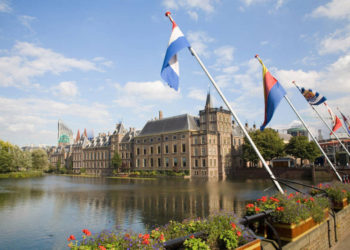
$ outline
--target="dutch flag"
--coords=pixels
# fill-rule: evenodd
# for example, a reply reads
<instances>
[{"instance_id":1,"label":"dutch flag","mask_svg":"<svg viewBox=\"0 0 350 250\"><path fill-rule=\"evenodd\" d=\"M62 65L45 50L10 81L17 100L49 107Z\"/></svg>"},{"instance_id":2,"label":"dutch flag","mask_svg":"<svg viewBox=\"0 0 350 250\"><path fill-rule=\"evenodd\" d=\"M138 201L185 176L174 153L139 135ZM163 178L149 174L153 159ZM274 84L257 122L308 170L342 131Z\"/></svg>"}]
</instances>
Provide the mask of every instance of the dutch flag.
<instances>
[{"instance_id":1,"label":"dutch flag","mask_svg":"<svg viewBox=\"0 0 350 250\"><path fill-rule=\"evenodd\" d=\"M165 56L161 72L161 76L168 84L172 88L178 91L179 79L179 66L177 57L177 53L183 48L190 47L189 43L180 29L173 20L172 32L168 46Z\"/></svg>"}]
</instances>

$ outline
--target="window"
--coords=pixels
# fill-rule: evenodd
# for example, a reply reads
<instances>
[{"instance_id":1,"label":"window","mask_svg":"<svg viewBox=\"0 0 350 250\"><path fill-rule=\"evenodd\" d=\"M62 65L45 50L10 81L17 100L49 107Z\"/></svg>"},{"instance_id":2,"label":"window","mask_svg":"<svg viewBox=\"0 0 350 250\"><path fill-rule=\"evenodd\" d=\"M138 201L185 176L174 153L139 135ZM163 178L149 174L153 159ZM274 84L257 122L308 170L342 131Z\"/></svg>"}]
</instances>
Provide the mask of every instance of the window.
<instances>
[{"instance_id":1,"label":"window","mask_svg":"<svg viewBox=\"0 0 350 250\"><path fill-rule=\"evenodd\" d=\"M150 166L153 167L153 158L151 158L150 161Z\"/></svg>"},{"instance_id":2,"label":"window","mask_svg":"<svg viewBox=\"0 0 350 250\"><path fill-rule=\"evenodd\" d=\"M204 159L202 159L202 167L206 167L206 160Z\"/></svg>"},{"instance_id":3,"label":"window","mask_svg":"<svg viewBox=\"0 0 350 250\"><path fill-rule=\"evenodd\" d=\"M182 144L182 151L183 153L186 152L186 144Z\"/></svg>"},{"instance_id":4,"label":"window","mask_svg":"<svg viewBox=\"0 0 350 250\"><path fill-rule=\"evenodd\" d=\"M176 140L178 138L175 136L173 136L173 139Z\"/></svg>"},{"instance_id":5,"label":"window","mask_svg":"<svg viewBox=\"0 0 350 250\"><path fill-rule=\"evenodd\" d=\"M136 165L137 168L140 167L140 160L138 159L137 158Z\"/></svg>"},{"instance_id":6,"label":"window","mask_svg":"<svg viewBox=\"0 0 350 250\"><path fill-rule=\"evenodd\" d=\"M169 158L165 158L165 166L168 167L169 167Z\"/></svg>"},{"instance_id":7,"label":"window","mask_svg":"<svg viewBox=\"0 0 350 250\"><path fill-rule=\"evenodd\" d=\"M205 156L206 152L206 150L204 146L202 149L202 156Z\"/></svg>"},{"instance_id":8,"label":"window","mask_svg":"<svg viewBox=\"0 0 350 250\"><path fill-rule=\"evenodd\" d=\"M165 141L168 141L168 137L165 137Z\"/></svg>"},{"instance_id":9,"label":"window","mask_svg":"<svg viewBox=\"0 0 350 250\"><path fill-rule=\"evenodd\" d=\"M186 158L184 156L182 159L182 167L186 167Z\"/></svg>"},{"instance_id":10,"label":"window","mask_svg":"<svg viewBox=\"0 0 350 250\"><path fill-rule=\"evenodd\" d=\"M195 163L195 167L198 167L198 160L196 158Z\"/></svg>"},{"instance_id":11,"label":"window","mask_svg":"<svg viewBox=\"0 0 350 250\"><path fill-rule=\"evenodd\" d=\"M197 144L198 142L198 141L197 137L194 137L194 144Z\"/></svg>"},{"instance_id":12,"label":"window","mask_svg":"<svg viewBox=\"0 0 350 250\"><path fill-rule=\"evenodd\" d=\"M151 137L150 142L153 142L153 138L152 139Z\"/></svg>"},{"instance_id":13,"label":"window","mask_svg":"<svg viewBox=\"0 0 350 250\"><path fill-rule=\"evenodd\" d=\"M153 147L150 147L151 154L153 154Z\"/></svg>"},{"instance_id":14,"label":"window","mask_svg":"<svg viewBox=\"0 0 350 250\"><path fill-rule=\"evenodd\" d=\"M177 153L177 145L175 145L177 144L173 145L173 153Z\"/></svg>"},{"instance_id":15,"label":"window","mask_svg":"<svg viewBox=\"0 0 350 250\"><path fill-rule=\"evenodd\" d=\"M140 155L140 148L137 148L137 155Z\"/></svg>"},{"instance_id":16,"label":"window","mask_svg":"<svg viewBox=\"0 0 350 250\"><path fill-rule=\"evenodd\" d=\"M174 158L174 166L177 167L178 163L178 162L177 158Z\"/></svg>"},{"instance_id":17,"label":"window","mask_svg":"<svg viewBox=\"0 0 350 250\"><path fill-rule=\"evenodd\" d=\"M202 144L205 144L206 140L205 141L205 136L202 136Z\"/></svg>"},{"instance_id":18,"label":"window","mask_svg":"<svg viewBox=\"0 0 350 250\"><path fill-rule=\"evenodd\" d=\"M169 153L169 150L168 145L165 145L165 153Z\"/></svg>"},{"instance_id":19,"label":"window","mask_svg":"<svg viewBox=\"0 0 350 250\"><path fill-rule=\"evenodd\" d=\"M158 151L157 153L160 154L161 152L161 146L158 146L157 152Z\"/></svg>"},{"instance_id":20,"label":"window","mask_svg":"<svg viewBox=\"0 0 350 250\"><path fill-rule=\"evenodd\" d=\"M142 142L146 143L147 141L147 139L143 139L145 140Z\"/></svg>"},{"instance_id":21,"label":"window","mask_svg":"<svg viewBox=\"0 0 350 250\"><path fill-rule=\"evenodd\" d=\"M185 137L184 133L182 136L182 139L186 138Z\"/></svg>"},{"instance_id":22,"label":"window","mask_svg":"<svg viewBox=\"0 0 350 250\"><path fill-rule=\"evenodd\" d=\"M198 148L195 148L194 151L194 156L198 156Z\"/></svg>"},{"instance_id":23,"label":"window","mask_svg":"<svg viewBox=\"0 0 350 250\"><path fill-rule=\"evenodd\" d=\"M147 167L147 160L145 158L143 161L143 167Z\"/></svg>"},{"instance_id":24,"label":"window","mask_svg":"<svg viewBox=\"0 0 350 250\"><path fill-rule=\"evenodd\" d=\"M209 166L212 166L212 159L210 159Z\"/></svg>"},{"instance_id":25,"label":"window","mask_svg":"<svg viewBox=\"0 0 350 250\"><path fill-rule=\"evenodd\" d=\"M159 137L156 139L159 141L162 139Z\"/></svg>"},{"instance_id":26,"label":"window","mask_svg":"<svg viewBox=\"0 0 350 250\"><path fill-rule=\"evenodd\" d=\"M144 149L144 155L148 154L147 153L147 151L145 147Z\"/></svg>"},{"instance_id":27,"label":"window","mask_svg":"<svg viewBox=\"0 0 350 250\"><path fill-rule=\"evenodd\" d=\"M161 158L158 158L158 167L161 167Z\"/></svg>"}]
</instances>

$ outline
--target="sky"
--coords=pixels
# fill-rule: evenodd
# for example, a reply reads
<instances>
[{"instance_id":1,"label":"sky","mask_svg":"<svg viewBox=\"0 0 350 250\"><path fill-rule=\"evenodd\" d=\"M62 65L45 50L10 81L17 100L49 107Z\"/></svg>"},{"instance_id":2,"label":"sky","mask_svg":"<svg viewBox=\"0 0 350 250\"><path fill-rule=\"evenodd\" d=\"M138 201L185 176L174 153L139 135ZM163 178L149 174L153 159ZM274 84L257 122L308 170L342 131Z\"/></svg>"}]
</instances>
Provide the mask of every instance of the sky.
<instances>
[{"instance_id":1,"label":"sky","mask_svg":"<svg viewBox=\"0 0 350 250\"><path fill-rule=\"evenodd\" d=\"M133 127L141 130L146 122L158 116L158 111L162 110L165 118L186 113L196 115L204 106L210 83L193 56L186 48L179 53L180 75L179 92L169 88L159 75L171 32L171 24L164 14L171 10L172 16L218 84L242 123L261 125L264 119L264 106L261 64L253 57L258 54L272 74L285 89L289 98L314 133L320 128L325 138L329 132L291 82L295 81L301 86L314 89L327 97L329 106L337 113L337 106L345 114L350 115L349 95L350 63L350 0L320 0L316 1L294 0L141 0L121 1L53 0L49 1L31 0L0 0L0 139L22 146L30 144L57 145L57 122L60 118L76 134L78 129L93 129L95 134L113 132L116 123L122 122L126 128ZM298 124L298 119L285 100L282 100L268 126L277 129L285 129ZM210 87L215 106L225 106L214 89ZM326 108L317 107L323 117L330 123Z\"/></svg>"}]
</instances>

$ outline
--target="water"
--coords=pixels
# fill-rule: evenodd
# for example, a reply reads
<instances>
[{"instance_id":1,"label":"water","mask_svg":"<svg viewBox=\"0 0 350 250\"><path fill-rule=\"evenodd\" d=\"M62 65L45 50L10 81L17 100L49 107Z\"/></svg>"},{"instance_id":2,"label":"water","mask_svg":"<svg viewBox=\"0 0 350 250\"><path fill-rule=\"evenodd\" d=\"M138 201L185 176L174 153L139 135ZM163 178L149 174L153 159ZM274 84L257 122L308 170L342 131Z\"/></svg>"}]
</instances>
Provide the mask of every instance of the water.
<instances>
[{"instance_id":1,"label":"water","mask_svg":"<svg viewBox=\"0 0 350 250\"><path fill-rule=\"evenodd\" d=\"M165 224L170 220L181 220L191 217L204 217L221 210L234 212L241 214L246 202L260 197L263 195L275 193L275 189L270 181L256 180L241 182L234 181L210 182L201 180L167 179L143 180L134 180L53 176L47 176L39 178L23 179L10 179L0 180L0 249L67 249L67 239L71 233L81 240L82 229L87 228L94 234L105 229L109 230L130 229L136 232L143 232L149 228Z\"/></svg>"}]
</instances>

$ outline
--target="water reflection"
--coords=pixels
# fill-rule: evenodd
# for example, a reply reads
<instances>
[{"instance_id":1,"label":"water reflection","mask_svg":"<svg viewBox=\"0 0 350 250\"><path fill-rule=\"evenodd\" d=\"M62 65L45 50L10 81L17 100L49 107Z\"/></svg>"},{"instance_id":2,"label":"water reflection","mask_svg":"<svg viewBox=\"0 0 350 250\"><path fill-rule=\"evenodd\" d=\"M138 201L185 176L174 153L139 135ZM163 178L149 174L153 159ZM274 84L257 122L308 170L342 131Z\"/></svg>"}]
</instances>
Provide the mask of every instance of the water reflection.
<instances>
[{"instance_id":1,"label":"water reflection","mask_svg":"<svg viewBox=\"0 0 350 250\"><path fill-rule=\"evenodd\" d=\"M247 200L255 199L264 194L271 194L275 192L274 188L263 191L272 185L270 181L257 180L242 182L208 182L200 180L167 179L145 180L135 180L49 176L41 178L18 180L0 180L0 232L0 242L11 249L33 248L40 249L61 249L66 243L66 236L72 233L80 236L82 228L88 228L95 233L105 229L123 229L130 228L136 231L142 231L147 228L165 224L170 220L181 220L191 217L205 217L218 211L234 211L240 215ZM20 233L22 238L17 238ZM11 227L6 226L11 223Z\"/></svg>"}]
</instances>

